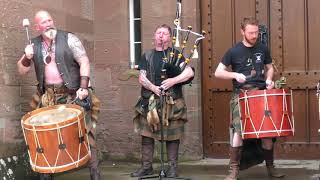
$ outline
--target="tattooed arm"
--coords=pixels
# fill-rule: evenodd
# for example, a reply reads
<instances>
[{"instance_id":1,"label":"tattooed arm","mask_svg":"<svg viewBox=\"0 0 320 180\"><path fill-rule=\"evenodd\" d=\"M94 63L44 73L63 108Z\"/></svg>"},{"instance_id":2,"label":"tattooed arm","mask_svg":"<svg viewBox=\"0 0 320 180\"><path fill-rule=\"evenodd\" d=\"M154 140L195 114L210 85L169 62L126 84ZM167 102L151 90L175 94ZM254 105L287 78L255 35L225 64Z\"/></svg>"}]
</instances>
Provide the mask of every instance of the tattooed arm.
<instances>
[{"instance_id":1,"label":"tattooed arm","mask_svg":"<svg viewBox=\"0 0 320 180\"><path fill-rule=\"evenodd\" d=\"M74 58L78 63L80 67L80 76L90 76L90 64L89 59L83 46L81 42L78 37L71 33L69 33L68 36L68 44L70 48L73 53Z\"/></svg>"},{"instance_id":2,"label":"tattooed arm","mask_svg":"<svg viewBox=\"0 0 320 180\"><path fill-rule=\"evenodd\" d=\"M144 87L149 90L153 92L157 95L159 96L161 92L159 86L157 86L151 83L146 76L146 70L140 70L139 79L139 83Z\"/></svg>"},{"instance_id":3,"label":"tattooed arm","mask_svg":"<svg viewBox=\"0 0 320 180\"><path fill-rule=\"evenodd\" d=\"M90 64L89 59L83 46L81 42L74 34L70 33L68 35L68 45L71 50L73 53L74 59L76 60L80 67L80 76L85 77L91 77L90 76ZM82 78L81 77L80 87L77 91L77 96L78 96L80 100L85 99L88 95L89 93L87 88L82 88ZM86 87L90 86L89 78L88 78L87 81L88 82L83 83L87 85L84 86Z\"/></svg>"}]
</instances>

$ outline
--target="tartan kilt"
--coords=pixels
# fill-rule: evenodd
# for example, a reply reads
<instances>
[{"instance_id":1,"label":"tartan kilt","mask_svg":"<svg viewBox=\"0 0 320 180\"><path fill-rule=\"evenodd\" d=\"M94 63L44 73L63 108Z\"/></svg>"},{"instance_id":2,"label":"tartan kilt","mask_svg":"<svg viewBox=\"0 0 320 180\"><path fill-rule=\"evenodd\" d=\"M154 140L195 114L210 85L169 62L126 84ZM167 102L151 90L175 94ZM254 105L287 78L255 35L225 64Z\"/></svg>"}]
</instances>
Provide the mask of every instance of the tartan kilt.
<instances>
[{"instance_id":1,"label":"tartan kilt","mask_svg":"<svg viewBox=\"0 0 320 180\"><path fill-rule=\"evenodd\" d=\"M179 98L179 99L174 100L174 104L172 110L168 113L169 115L169 125L167 126L163 126L163 135L165 141L169 141L176 140L183 138L184 134L185 124L187 121L186 117L187 111L186 105L184 100L183 98ZM135 107L135 113L133 119L134 126L135 128L135 132L139 133L142 136L144 136L152 138L157 140L161 140L161 132L160 130L154 131L152 129L149 125L147 121L147 114L148 110L146 110L145 105L144 103L146 99L140 97Z\"/></svg>"}]
</instances>

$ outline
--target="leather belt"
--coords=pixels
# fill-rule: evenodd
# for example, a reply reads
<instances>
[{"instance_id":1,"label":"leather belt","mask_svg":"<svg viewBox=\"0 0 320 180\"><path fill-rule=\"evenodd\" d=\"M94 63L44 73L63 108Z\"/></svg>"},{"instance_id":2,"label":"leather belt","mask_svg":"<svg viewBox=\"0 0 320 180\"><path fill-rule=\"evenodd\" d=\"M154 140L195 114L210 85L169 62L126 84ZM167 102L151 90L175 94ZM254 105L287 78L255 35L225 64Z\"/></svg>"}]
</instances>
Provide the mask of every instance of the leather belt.
<instances>
[{"instance_id":1,"label":"leather belt","mask_svg":"<svg viewBox=\"0 0 320 180\"><path fill-rule=\"evenodd\" d=\"M65 86L62 84L47 84L45 85L44 85L46 92L49 89L53 91L53 93L58 94L67 94L65 93L72 94L76 94L76 91L78 90L74 89L69 89Z\"/></svg>"}]
</instances>

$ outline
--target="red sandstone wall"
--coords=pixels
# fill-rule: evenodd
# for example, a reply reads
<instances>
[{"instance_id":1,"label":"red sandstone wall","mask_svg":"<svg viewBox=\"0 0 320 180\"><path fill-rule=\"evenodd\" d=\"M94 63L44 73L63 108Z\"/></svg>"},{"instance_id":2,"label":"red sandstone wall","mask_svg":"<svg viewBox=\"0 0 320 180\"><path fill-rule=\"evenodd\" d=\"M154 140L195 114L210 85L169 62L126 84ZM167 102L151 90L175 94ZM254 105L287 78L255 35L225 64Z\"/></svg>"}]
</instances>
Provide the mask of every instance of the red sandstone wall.
<instances>
[{"instance_id":1,"label":"red sandstone wall","mask_svg":"<svg viewBox=\"0 0 320 180\"><path fill-rule=\"evenodd\" d=\"M140 86L137 82L137 78L132 77L124 82L118 79L125 74L129 66L129 28L128 1L103 1L95 0L95 7L94 33L95 37L95 73L97 77L98 87L97 91L103 102L103 107L101 113L98 141L102 151L112 158L116 158L119 155L129 158L134 157L139 157L140 147L140 136L133 132L132 118L133 114L133 108L139 95ZM185 158L196 159L202 157L202 145L200 91L200 83L199 79L200 75L200 60L191 63L196 69L196 77L192 86L186 86L185 93L188 106L188 114L189 122L186 129L186 136L181 147L180 152ZM175 15L175 10L176 2L172 0L141 0L142 34L142 41L144 50L152 47L153 32L156 25L161 23L166 23L172 26ZM191 25L199 32L199 28L198 16L199 10L197 5L198 1L184 1L183 6L183 26Z\"/></svg>"},{"instance_id":2,"label":"red sandstone wall","mask_svg":"<svg viewBox=\"0 0 320 180\"><path fill-rule=\"evenodd\" d=\"M65 30L73 32L81 38L84 43L92 63L93 77L93 83L96 88L96 92L102 103L101 115L99 120L97 141L102 153L111 158L124 158L139 157L140 147L140 137L133 132L132 118L133 114L133 107L138 97L140 87L135 76L125 80L119 80L127 75L129 64L129 29L128 0L113 0L37 0L0 0L1 11L0 18L0 89L1 93L0 98L0 142L5 144L0 150L0 156L6 156L15 152L10 150L11 145L23 139L17 136L21 129L19 125L21 116L29 110L28 104L35 89L35 74L31 73L25 76L19 76L16 69L16 63L26 43L26 36L22 24L22 18L29 18L32 25L35 11L42 9L48 10L54 18L57 26ZM202 146L200 88L200 60L191 63L196 69L196 77L192 86L185 87L185 93L188 106L188 116L189 120L186 130L186 136L179 152L189 159L202 158ZM141 0L143 44L143 50L150 48L152 44L152 35L155 25L159 23L166 23L172 25L175 12L175 0ZM199 9L196 1L183 1L183 26L191 25L195 28L200 26L198 20ZM31 25L30 29L31 37L36 35Z\"/></svg>"}]
</instances>

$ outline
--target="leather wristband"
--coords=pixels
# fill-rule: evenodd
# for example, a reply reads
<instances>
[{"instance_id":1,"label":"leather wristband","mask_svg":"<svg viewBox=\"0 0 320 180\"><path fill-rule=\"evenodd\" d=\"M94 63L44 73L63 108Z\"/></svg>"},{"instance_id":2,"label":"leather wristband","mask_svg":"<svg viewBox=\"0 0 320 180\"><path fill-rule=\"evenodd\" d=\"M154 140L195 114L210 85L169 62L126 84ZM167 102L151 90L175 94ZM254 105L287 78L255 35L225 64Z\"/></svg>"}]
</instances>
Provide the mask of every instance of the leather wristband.
<instances>
[{"instance_id":1,"label":"leather wristband","mask_svg":"<svg viewBox=\"0 0 320 180\"><path fill-rule=\"evenodd\" d=\"M26 55L24 55L22 61L21 59L21 64L26 67L30 67L31 63L31 59L28 59Z\"/></svg>"},{"instance_id":2,"label":"leather wristband","mask_svg":"<svg viewBox=\"0 0 320 180\"><path fill-rule=\"evenodd\" d=\"M87 76L80 76L80 88L84 89L88 89L89 79L91 79Z\"/></svg>"}]
</instances>

